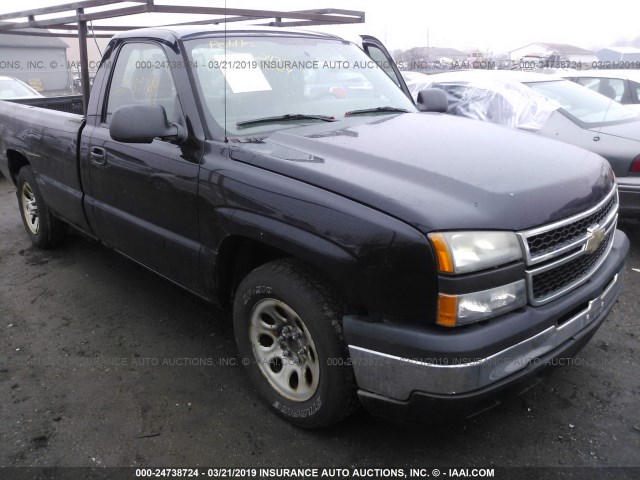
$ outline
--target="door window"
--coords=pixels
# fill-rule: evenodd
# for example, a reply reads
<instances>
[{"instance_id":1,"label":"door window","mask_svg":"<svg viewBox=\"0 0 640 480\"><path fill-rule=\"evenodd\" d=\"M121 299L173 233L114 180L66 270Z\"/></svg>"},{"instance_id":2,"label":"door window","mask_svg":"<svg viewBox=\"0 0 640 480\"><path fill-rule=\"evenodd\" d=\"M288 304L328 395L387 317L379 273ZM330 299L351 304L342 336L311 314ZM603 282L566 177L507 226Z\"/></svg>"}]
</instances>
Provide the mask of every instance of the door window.
<instances>
[{"instance_id":1,"label":"door window","mask_svg":"<svg viewBox=\"0 0 640 480\"><path fill-rule=\"evenodd\" d=\"M120 50L113 73L105 111L103 121L108 124L113 113L117 108L127 105L159 105L165 108L169 121L175 121L179 106L175 85L171 73L168 60L165 53L159 46L146 43L130 43L124 45Z\"/></svg>"},{"instance_id":2,"label":"door window","mask_svg":"<svg viewBox=\"0 0 640 480\"><path fill-rule=\"evenodd\" d=\"M578 83L612 99L620 102L622 101L625 93L624 80L611 78L590 78L584 77L577 80Z\"/></svg>"},{"instance_id":3,"label":"door window","mask_svg":"<svg viewBox=\"0 0 640 480\"><path fill-rule=\"evenodd\" d=\"M367 48L367 53L376 64L387 73L388 76L400 87L400 82L389 60L383 51L379 48L373 45L369 45Z\"/></svg>"},{"instance_id":4,"label":"door window","mask_svg":"<svg viewBox=\"0 0 640 480\"><path fill-rule=\"evenodd\" d=\"M629 84L631 89L634 93L634 98L630 99L631 104L632 103L640 103L640 83L638 83L634 81L629 81Z\"/></svg>"}]
</instances>

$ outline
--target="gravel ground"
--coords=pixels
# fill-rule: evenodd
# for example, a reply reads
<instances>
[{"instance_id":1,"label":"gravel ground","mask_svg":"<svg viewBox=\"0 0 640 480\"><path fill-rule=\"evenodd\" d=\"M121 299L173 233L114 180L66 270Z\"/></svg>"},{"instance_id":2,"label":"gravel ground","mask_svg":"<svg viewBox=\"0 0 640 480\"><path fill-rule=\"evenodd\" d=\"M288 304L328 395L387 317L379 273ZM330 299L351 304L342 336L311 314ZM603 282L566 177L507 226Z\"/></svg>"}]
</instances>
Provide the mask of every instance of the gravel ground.
<instances>
[{"instance_id":1,"label":"gravel ground","mask_svg":"<svg viewBox=\"0 0 640 480\"><path fill-rule=\"evenodd\" d=\"M73 234L59 250L45 252L32 249L20 221L13 184L0 177L0 384L0 467L101 467L223 466L296 467L312 465L323 467L462 466L499 467L516 466L585 467L640 466L640 358L638 354L640 297L640 223L628 220L619 225L631 238L632 252L627 265L626 285L617 305L591 342L578 354L576 365L561 368L529 392L467 422L435 427L395 424L360 412L335 428L318 432L301 431L273 415L258 401L241 367L233 365L237 356L229 317L82 235Z\"/></svg>"}]
</instances>

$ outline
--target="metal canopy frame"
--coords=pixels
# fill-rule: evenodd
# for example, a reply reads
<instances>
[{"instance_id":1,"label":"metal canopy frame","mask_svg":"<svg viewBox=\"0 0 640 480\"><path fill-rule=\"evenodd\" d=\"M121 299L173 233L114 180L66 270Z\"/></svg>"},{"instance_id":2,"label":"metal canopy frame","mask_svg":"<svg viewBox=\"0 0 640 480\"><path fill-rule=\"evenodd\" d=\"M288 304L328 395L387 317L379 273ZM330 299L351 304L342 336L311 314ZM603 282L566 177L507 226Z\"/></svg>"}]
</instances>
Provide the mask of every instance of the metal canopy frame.
<instances>
[{"instance_id":1,"label":"metal canopy frame","mask_svg":"<svg viewBox=\"0 0 640 480\"><path fill-rule=\"evenodd\" d=\"M260 22L251 24L263 26L289 27L365 23L365 12L330 8L286 12L282 11L245 9L218 7L205 7L167 4L157 5L154 0L86 0L65 4L4 14L0 14L0 33L7 34L54 37L77 37L79 41L81 66L82 93L85 113L87 112L90 91L89 78L87 39L89 35L98 38L110 38L118 32L148 27L138 26L92 25L93 21L110 19L148 13L179 14L197 15L207 17L202 20L167 25L213 25L234 22ZM85 11L97 7L115 7L93 12ZM62 31L62 33L49 32L48 29ZM24 29L39 29L44 31L28 31ZM123 4L136 4L132 6L123 6ZM91 33L87 26L91 23ZM271 21L261 22L267 18Z\"/></svg>"}]
</instances>

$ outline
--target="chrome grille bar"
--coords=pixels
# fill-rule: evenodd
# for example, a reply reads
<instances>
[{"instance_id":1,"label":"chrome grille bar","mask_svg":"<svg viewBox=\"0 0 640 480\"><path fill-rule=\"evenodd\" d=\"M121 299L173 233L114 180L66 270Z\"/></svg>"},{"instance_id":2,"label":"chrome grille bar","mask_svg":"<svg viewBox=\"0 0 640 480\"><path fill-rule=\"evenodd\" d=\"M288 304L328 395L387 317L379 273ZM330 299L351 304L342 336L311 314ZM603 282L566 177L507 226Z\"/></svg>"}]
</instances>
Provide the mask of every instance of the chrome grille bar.
<instances>
[{"instance_id":1,"label":"chrome grille bar","mask_svg":"<svg viewBox=\"0 0 640 480\"><path fill-rule=\"evenodd\" d=\"M523 231L517 233L525 254L525 262L527 266L544 262L563 254L586 243L589 237L586 230L582 236L572 239L571 243L558 247L558 248L540 255L532 255L529 243L530 238L565 227L580 221L592 215L605 206L614 196L615 198L611 209L607 214L605 219L599 226L606 228L617 218L618 203L617 184L608 195L597 205L586 211L571 217L549 224Z\"/></svg>"},{"instance_id":2,"label":"chrome grille bar","mask_svg":"<svg viewBox=\"0 0 640 480\"><path fill-rule=\"evenodd\" d=\"M617 186L614 186L604 199L595 206L579 214L550 224L519 232L517 234L525 255L527 292L530 304L536 306L545 304L569 292L587 281L595 270L600 267L608 255L613 244L618 215L618 199ZM605 246L600 245L597 251L589 250L589 242L593 247L594 230L602 236L604 230ZM548 292L541 288L533 289L536 278L539 282L548 280L555 288ZM581 262L580 259L592 254L598 256L591 266L587 260ZM548 242L549 246L540 246L541 241ZM557 270L557 277L553 277L553 270ZM538 243L535 248L531 248L534 241ZM572 261L575 268L572 276ZM589 265L587 272L582 271ZM555 287L554 282L561 284ZM540 278L544 273L545 277Z\"/></svg>"}]
</instances>

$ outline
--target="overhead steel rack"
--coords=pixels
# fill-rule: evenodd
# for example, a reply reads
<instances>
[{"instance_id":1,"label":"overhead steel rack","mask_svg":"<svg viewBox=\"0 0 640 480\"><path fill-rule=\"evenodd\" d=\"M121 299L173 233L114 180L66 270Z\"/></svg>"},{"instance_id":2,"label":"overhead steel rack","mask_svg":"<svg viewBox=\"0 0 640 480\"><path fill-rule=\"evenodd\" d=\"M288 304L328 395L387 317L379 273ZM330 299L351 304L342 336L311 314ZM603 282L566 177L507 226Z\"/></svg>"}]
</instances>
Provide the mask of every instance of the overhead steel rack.
<instances>
[{"instance_id":1,"label":"overhead steel rack","mask_svg":"<svg viewBox=\"0 0 640 480\"><path fill-rule=\"evenodd\" d=\"M19 35L58 37L75 37L79 38L82 92L85 113L88 104L90 89L87 37L109 38L118 32L148 27L149 26L93 25L93 21L97 21L149 13L198 15L205 18L201 20L162 25L211 25L235 22L259 22L251 25L285 27L352 24L365 22L365 12L349 10L328 8L287 12L283 11L177 5L156 4L154 0L87 0L83 1L4 14L0 14L0 33ZM33 29L44 30L34 32Z\"/></svg>"}]
</instances>

